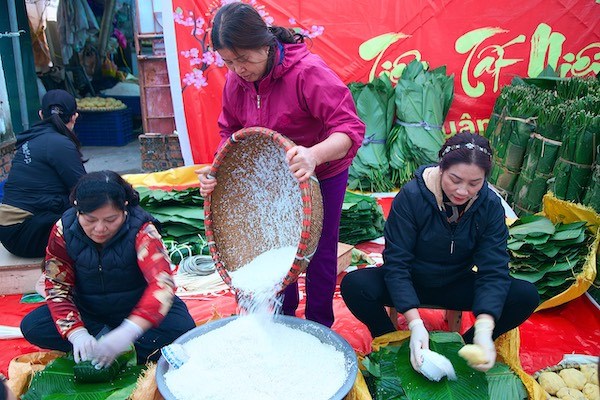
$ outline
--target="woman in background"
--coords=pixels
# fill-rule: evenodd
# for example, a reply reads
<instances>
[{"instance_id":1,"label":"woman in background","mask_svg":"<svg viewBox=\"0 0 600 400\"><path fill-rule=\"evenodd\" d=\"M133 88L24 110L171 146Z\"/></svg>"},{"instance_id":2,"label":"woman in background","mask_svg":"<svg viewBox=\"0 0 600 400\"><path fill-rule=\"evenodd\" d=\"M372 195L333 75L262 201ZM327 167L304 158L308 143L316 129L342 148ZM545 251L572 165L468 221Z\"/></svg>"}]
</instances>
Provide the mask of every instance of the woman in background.
<instances>
[{"instance_id":1,"label":"woman in background","mask_svg":"<svg viewBox=\"0 0 600 400\"><path fill-rule=\"evenodd\" d=\"M31 258L44 256L51 228L69 207L69 193L80 177L86 173L83 163L80 143L73 131L74 126L78 117L76 99L66 91L58 89L48 91L42 100L42 107L39 113L41 120L29 130L17 135L16 150L4 189L4 194L0 208L0 241L8 251L18 256Z\"/></svg>"}]
</instances>

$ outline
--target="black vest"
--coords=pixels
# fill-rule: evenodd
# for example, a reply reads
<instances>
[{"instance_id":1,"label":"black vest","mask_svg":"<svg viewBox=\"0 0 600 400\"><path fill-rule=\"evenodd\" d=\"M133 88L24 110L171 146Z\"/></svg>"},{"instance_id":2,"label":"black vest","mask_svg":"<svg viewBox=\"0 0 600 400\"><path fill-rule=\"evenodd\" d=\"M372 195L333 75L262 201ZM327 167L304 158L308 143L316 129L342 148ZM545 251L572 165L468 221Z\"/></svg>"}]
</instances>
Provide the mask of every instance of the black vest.
<instances>
[{"instance_id":1,"label":"black vest","mask_svg":"<svg viewBox=\"0 0 600 400\"><path fill-rule=\"evenodd\" d=\"M81 313L87 314L108 325L116 325L128 316L140 299L148 284L138 266L135 245L135 239L142 225L149 221L158 225L158 221L140 207L128 207L128 215L125 222L113 238L103 246L99 247L85 234L78 221L75 209L71 208L64 213L62 219L64 237L68 254L73 259L75 276L74 301Z\"/></svg>"}]
</instances>

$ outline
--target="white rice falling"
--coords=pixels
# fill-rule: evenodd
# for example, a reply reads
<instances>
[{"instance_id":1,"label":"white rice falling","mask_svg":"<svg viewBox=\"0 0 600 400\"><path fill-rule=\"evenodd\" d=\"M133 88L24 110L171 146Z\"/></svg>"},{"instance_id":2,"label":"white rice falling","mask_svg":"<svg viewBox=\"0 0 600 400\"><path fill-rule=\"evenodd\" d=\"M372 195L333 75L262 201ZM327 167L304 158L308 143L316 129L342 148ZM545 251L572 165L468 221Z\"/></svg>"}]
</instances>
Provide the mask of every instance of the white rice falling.
<instances>
[{"instance_id":1,"label":"white rice falling","mask_svg":"<svg viewBox=\"0 0 600 400\"><path fill-rule=\"evenodd\" d=\"M347 373L345 365L344 355L333 346L324 344L317 338L311 334L276 323L270 319L255 315L248 315L236 319L219 328L191 340L183 345L191 359L178 369L171 368L165 375L167 385L172 394L179 400L282 400L329 400L345 382Z\"/></svg>"},{"instance_id":2,"label":"white rice falling","mask_svg":"<svg viewBox=\"0 0 600 400\"><path fill-rule=\"evenodd\" d=\"M293 264L297 250L297 248L292 246L287 246L276 249L272 249L259 255L249 263L238 269L229 273L232 280L232 286L238 290L238 304L240 314L251 313L265 313L272 314L278 311L281 304L276 295L282 286L285 277Z\"/></svg>"}]
</instances>

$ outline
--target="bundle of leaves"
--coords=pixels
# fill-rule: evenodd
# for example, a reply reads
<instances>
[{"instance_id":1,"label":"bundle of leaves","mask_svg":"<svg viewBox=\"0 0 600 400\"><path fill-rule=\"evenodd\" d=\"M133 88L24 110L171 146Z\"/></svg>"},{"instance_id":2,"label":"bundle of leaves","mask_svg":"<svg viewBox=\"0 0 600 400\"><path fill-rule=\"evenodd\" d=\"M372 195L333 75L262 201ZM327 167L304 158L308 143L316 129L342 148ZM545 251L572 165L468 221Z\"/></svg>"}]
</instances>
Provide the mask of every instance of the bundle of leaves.
<instances>
[{"instance_id":1,"label":"bundle of leaves","mask_svg":"<svg viewBox=\"0 0 600 400\"><path fill-rule=\"evenodd\" d=\"M421 165L438 162L438 153L445 140L445 135L442 126L451 104L454 93L454 75L447 76L445 66L430 70L426 69L421 62L414 60L404 69L395 89L395 97L397 125L390 133L388 148L393 181L399 188L412 178L413 172Z\"/></svg>"},{"instance_id":2,"label":"bundle of leaves","mask_svg":"<svg viewBox=\"0 0 600 400\"><path fill-rule=\"evenodd\" d=\"M372 353L364 359L363 364L366 370L364 373L368 388L374 400L411 400L418 399L439 400L446 399L477 400L499 400L510 399L519 400L527 398L527 393L523 384L513 371L505 364L498 363L487 373L477 371L468 366L465 360L458 356L458 351L464 344L461 336L454 332L430 332L430 349L448 358L451 362L456 372L457 380L451 382L445 378L438 382L430 381L412 368L409 359L409 340L405 341L398 346L390 345Z\"/></svg>"},{"instance_id":3,"label":"bundle of leaves","mask_svg":"<svg viewBox=\"0 0 600 400\"><path fill-rule=\"evenodd\" d=\"M55 359L42 370L34 374L28 390L20 399L25 400L120 400L129 398L135 389L138 377L145 367L136 365L136 354L133 350L121 356L108 368L98 371L89 362L85 365L75 364L71 354ZM87 383L82 382L82 377ZM77 370L77 376L73 373Z\"/></svg>"},{"instance_id":4,"label":"bundle of leaves","mask_svg":"<svg viewBox=\"0 0 600 400\"><path fill-rule=\"evenodd\" d=\"M387 153L386 141L393 124L395 112L394 95L394 89L389 78L384 74L367 84L359 83L353 83L349 85L357 110L358 115L366 126L365 138L350 167L348 185L349 189L358 189L362 191L381 192L392 190L394 186L390 176L389 160Z\"/></svg>"},{"instance_id":5,"label":"bundle of leaves","mask_svg":"<svg viewBox=\"0 0 600 400\"><path fill-rule=\"evenodd\" d=\"M586 228L586 221L582 221L565 224L559 223L555 224L547 218L539 215L533 215L520 218L509 229L508 247L510 255L509 269L512 276L535 284L542 301L549 299L566 290L583 270L583 266L589 253L593 238Z\"/></svg>"},{"instance_id":6,"label":"bundle of leaves","mask_svg":"<svg viewBox=\"0 0 600 400\"><path fill-rule=\"evenodd\" d=\"M596 156L594 164L592 170L590 181L583 200L583 204L588 206L596 210L596 212L600 213L600 143L596 148Z\"/></svg>"},{"instance_id":7,"label":"bundle of leaves","mask_svg":"<svg viewBox=\"0 0 600 400\"><path fill-rule=\"evenodd\" d=\"M161 233L166 246L175 248L188 247L193 250L190 255L198 255L204 247L205 242L204 211L204 202L197 188L190 188L182 190L173 190L169 191L144 187L135 188L140 194L140 206L154 216L161 224Z\"/></svg>"},{"instance_id":8,"label":"bundle of leaves","mask_svg":"<svg viewBox=\"0 0 600 400\"><path fill-rule=\"evenodd\" d=\"M600 106L600 97L589 95L575 101L578 105L578 110L567 115L564 127L565 133L558 160L554 166L553 179L550 186L556 197L560 199L581 203L585 195L593 170L596 152L593 144L600 145L600 112L596 113L592 110L593 105Z\"/></svg>"},{"instance_id":9,"label":"bundle of leaves","mask_svg":"<svg viewBox=\"0 0 600 400\"><path fill-rule=\"evenodd\" d=\"M353 245L362 242L378 238L383 235L384 221L383 212L381 207L373 197L354 193L347 191L343 202L340 224L339 241L345 243Z\"/></svg>"}]
</instances>

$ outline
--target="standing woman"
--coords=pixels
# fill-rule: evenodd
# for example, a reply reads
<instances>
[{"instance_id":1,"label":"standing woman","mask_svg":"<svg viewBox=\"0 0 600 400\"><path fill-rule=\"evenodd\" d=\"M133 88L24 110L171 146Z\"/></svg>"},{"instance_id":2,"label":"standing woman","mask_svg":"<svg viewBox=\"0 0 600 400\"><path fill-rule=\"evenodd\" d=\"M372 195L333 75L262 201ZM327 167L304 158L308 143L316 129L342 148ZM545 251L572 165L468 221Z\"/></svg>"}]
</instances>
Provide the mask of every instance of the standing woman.
<instances>
[{"instance_id":1,"label":"standing woman","mask_svg":"<svg viewBox=\"0 0 600 400\"><path fill-rule=\"evenodd\" d=\"M73 130L78 115L76 101L74 97L64 90L49 90L42 100L42 108L39 113L42 121L36 124L29 130L17 135L16 150L8 177L4 187L4 196L0 205L0 241L9 252L22 257L43 257L51 228L69 206L69 193L79 179L86 172L84 167L80 150L81 145Z\"/></svg>"},{"instance_id":2,"label":"standing woman","mask_svg":"<svg viewBox=\"0 0 600 400\"><path fill-rule=\"evenodd\" d=\"M306 278L306 318L330 327L333 323L333 296L336 284L337 248L341 210L346 188L349 167L364 137L365 126L358 116L349 90L335 73L317 56L309 52L301 36L290 30L274 26L268 27L257 11L249 4L237 2L223 6L216 14L211 32L211 43L229 69L223 93L223 108L218 121L223 144L233 133L245 127L260 126L282 133L296 144L286 155L290 170L301 183L314 174L319 179L323 200L324 217L322 234L317 250L308 266ZM284 292L283 313L294 316L299 300L298 287L296 283L287 287ZM202 196L208 195L215 187L217 181L206 176L210 168L198 170Z\"/></svg>"},{"instance_id":3,"label":"standing woman","mask_svg":"<svg viewBox=\"0 0 600 400\"><path fill-rule=\"evenodd\" d=\"M53 228L49 240L45 264L47 303L28 314L21 323L22 333L29 342L42 348L73 352L76 362L90 360L99 368L110 365L118 355L134 344L139 364L158 359L161 353L156 351L196 326L186 306L175 294L169 259L156 226L157 221L139 206L139 194L114 171L101 171L87 174L78 182L71 195L73 207L66 211ZM98 334L109 330L97 341Z\"/></svg>"},{"instance_id":4,"label":"standing woman","mask_svg":"<svg viewBox=\"0 0 600 400\"><path fill-rule=\"evenodd\" d=\"M539 297L534 284L509 276L507 243L508 231L505 221L505 213L500 199L488 186L486 179L490 171L492 153L487 139L476 134L462 132L447 140L439 152L440 160L439 165L421 167L415 174L415 178L405 185L394 199L384 232L385 241L384 264L381 268L360 269L345 276L341 284L341 293L350 311L369 328L372 336L376 337L396 330L384 307L393 307L404 316L411 332L410 345L410 361L416 371L422 364L421 351L429 348L429 334L420 317L418 307L436 306L452 310L471 310L476 317L475 325L463 334L464 342L480 345L485 351L487 362L473 367L485 372L495 364L496 352L493 340L524 322L538 306Z\"/></svg>"}]
</instances>

